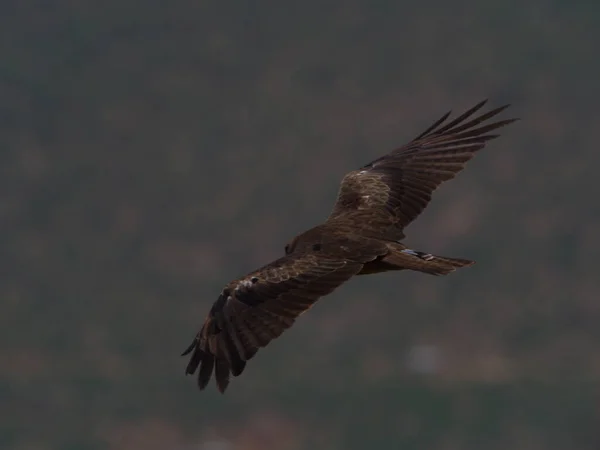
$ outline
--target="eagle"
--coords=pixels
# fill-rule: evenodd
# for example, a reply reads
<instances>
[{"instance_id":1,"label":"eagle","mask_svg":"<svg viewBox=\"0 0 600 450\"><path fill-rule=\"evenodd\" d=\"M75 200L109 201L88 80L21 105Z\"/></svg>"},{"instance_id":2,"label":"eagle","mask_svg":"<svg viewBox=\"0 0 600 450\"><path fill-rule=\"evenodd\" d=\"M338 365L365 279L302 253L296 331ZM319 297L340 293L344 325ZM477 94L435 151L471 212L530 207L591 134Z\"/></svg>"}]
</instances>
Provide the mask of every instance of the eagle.
<instances>
[{"instance_id":1,"label":"eagle","mask_svg":"<svg viewBox=\"0 0 600 450\"><path fill-rule=\"evenodd\" d=\"M409 143L345 175L332 211L326 221L293 238L285 247L284 256L226 285L213 305L200 330L182 356L192 353L185 374L193 374L199 368L197 381L200 389L205 389L214 373L218 390L223 394L229 384L231 375L238 376L244 371L247 363L259 350L292 326L297 318L312 307L318 299L330 293L354 276L407 269L435 275L444 275L475 263L471 260L438 256L409 248L403 244L404 228L420 214L430 201L432 192L443 182L454 177L477 152L498 135L492 132L518 119L490 120L510 106L505 105L484 113L485 99L451 121L449 111Z\"/></svg>"}]
</instances>

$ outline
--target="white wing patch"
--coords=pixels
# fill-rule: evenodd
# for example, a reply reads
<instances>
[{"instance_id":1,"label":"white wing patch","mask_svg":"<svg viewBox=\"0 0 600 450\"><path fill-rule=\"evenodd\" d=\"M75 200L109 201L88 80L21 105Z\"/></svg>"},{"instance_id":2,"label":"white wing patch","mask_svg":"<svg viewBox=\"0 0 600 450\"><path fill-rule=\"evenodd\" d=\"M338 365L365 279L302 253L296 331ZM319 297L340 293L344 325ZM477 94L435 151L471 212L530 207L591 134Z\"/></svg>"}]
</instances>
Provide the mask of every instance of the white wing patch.
<instances>
[{"instance_id":1,"label":"white wing patch","mask_svg":"<svg viewBox=\"0 0 600 450\"><path fill-rule=\"evenodd\" d=\"M253 278L241 280L233 290L238 291L242 288L248 288L258 281L258 278L254 277L251 277Z\"/></svg>"},{"instance_id":2,"label":"white wing patch","mask_svg":"<svg viewBox=\"0 0 600 450\"><path fill-rule=\"evenodd\" d=\"M404 253L417 257L424 260L429 261L435 259L435 257L431 254L417 251L410 249L404 249L400 252Z\"/></svg>"},{"instance_id":3,"label":"white wing patch","mask_svg":"<svg viewBox=\"0 0 600 450\"><path fill-rule=\"evenodd\" d=\"M248 288L253 285L252 281L248 280L241 280L235 288L236 291L238 291L242 288Z\"/></svg>"}]
</instances>

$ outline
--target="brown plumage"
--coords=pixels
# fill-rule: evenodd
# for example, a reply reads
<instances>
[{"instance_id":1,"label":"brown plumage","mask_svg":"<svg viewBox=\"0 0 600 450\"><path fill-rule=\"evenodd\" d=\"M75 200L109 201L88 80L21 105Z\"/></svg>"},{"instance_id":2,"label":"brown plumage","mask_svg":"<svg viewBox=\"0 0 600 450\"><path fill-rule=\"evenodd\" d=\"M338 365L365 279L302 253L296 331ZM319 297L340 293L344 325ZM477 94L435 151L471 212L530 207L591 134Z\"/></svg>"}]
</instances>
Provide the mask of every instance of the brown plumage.
<instances>
[{"instance_id":1,"label":"brown plumage","mask_svg":"<svg viewBox=\"0 0 600 450\"><path fill-rule=\"evenodd\" d=\"M483 101L455 119L445 123L450 114L446 114L411 142L345 176L342 181L338 197L331 214L325 222L294 238L285 248L285 256L227 285L211 309L200 331L183 355L192 354L185 373L192 374L200 367L197 381L201 390L205 388L214 372L218 389L222 392L228 387L230 375L239 376L255 353L292 325L297 317L308 310L321 297L330 293L353 276L395 270L409 269L436 275L445 275L461 267L472 265L470 260L441 257L409 249L398 241L404 238L403 229L419 215L429 202L433 191L443 182L454 177L475 154L498 135L489 133L517 119L487 122L509 105L479 115L475 115L487 102Z\"/></svg>"}]
</instances>

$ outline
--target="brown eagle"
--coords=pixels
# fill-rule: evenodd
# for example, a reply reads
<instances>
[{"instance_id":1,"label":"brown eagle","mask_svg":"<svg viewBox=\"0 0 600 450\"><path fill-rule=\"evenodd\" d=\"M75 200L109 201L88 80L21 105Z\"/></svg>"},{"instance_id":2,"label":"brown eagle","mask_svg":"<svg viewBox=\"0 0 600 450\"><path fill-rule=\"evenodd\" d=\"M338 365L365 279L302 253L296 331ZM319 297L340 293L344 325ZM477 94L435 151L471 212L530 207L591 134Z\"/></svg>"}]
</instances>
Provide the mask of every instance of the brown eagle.
<instances>
[{"instance_id":1,"label":"brown eagle","mask_svg":"<svg viewBox=\"0 0 600 450\"><path fill-rule=\"evenodd\" d=\"M229 384L230 375L238 376L258 350L293 325L296 318L312 307L319 298L330 293L353 276L395 270L409 269L436 275L445 275L458 268L473 265L471 260L443 257L409 249L400 242L405 236L402 230L421 213L430 200L432 192L443 182L454 177L475 154L498 135L491 132L516 120L510 119L488 122L510 105L503 106L482 114L477 114L487 101L483 101L446 124L450 111L409 143L348 174L343 178L333 211L325 222L295 237L285 247L285 256L228 284L212 307L201 329L183 355L192 354L185 374L193 374L199 367L198 384L200 389L205 389L214 371L218 389L223 393Z\"/></svg>"}]
</instances>

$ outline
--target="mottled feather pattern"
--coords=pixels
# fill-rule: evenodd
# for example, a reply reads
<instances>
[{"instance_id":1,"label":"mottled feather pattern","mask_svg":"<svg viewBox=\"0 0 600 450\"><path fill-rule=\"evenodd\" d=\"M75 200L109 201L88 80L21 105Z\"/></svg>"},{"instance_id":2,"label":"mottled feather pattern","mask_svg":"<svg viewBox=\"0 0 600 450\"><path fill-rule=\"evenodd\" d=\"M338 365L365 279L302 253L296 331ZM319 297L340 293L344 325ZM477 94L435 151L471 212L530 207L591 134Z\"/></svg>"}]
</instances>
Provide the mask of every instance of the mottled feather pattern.
<instances>
[{"instance_id":1,"label":"mottled feather pattern","mask_svg":"<svg viewBox=\"0 0 600 450\"><path fill-rule=\"evenodd\" d=\"M207 384L206 373L210 378L211 368L222 366L218 374L215 369L215 376L219 390L224 391L228 384L230 373L236 376L242 372L248 359L252 358L258 349L265 346L293 324L294 320L313 306L320 297L328 294L361 270L363 264L314 254L301 254L284 257L244 277L229 284L222 292L218 308L214 308L191 346L184 354L194 352L185 373L194 373L200 364L199 386L202 390ZM215 359L218 364L214 366Z\"/></svg>"},{"instance_id":2,"label":"mottled feather pattern","mask_svg":"<svg viewBox=\"0 0 600 450\"><path fill-rule=\"evenodd\" d=\"M365 210L370 215L379 219L372 231L386 235L388 239L398 240L404 237L403 228L415 219L429 203L433 191L443 182L453 178L476 153L485 146L486 142L499 136L486 133L511 123L516 119L503 120L478 127L478 125L502 112L507 106L500 107L489 112L468 120L484 106L485 100L445 125L441 126L449 116L448 112L431 127L408 144L393 151L346 175L342 181L337 200L329 219L333 221L339 220L359 222L352 217L364 216ZM363 230L369 227L361 222ZM386 226L382 226L382 222L387 222Z\"/></svg>"},{"instance_id":3,"label":"mottled feather pattern","mask_svg":"<svg viewBox=\"0 0 600 450\"><path fill-rule=\"evenodd\" d=\"M353 276L400 270L413 270L435 275L444 275L473 264L472 260L443 257L410 249L400 242L404 237L403 229L420 214L431 199L432 192L443 182L454 177L475 154L498 135L489 132L511 123L514 119L486 122L504 110L505 106L477 115L486 102L481 102L458 117L447 122L450 112L443 116L411 142L346 175L341 183L337 201L327 221L295 237L285 248L286 255L245 276L228 284L212 307L201 329L183 355L191 354L186 370L187 375L198 371L198 386L203 390L214 375L218 389L224 393L232 376L238 376L244 371L246 364L259 350L292 326L297 317L310 309L319 298L330 293Z\"/></svg>"}]
</instances>

